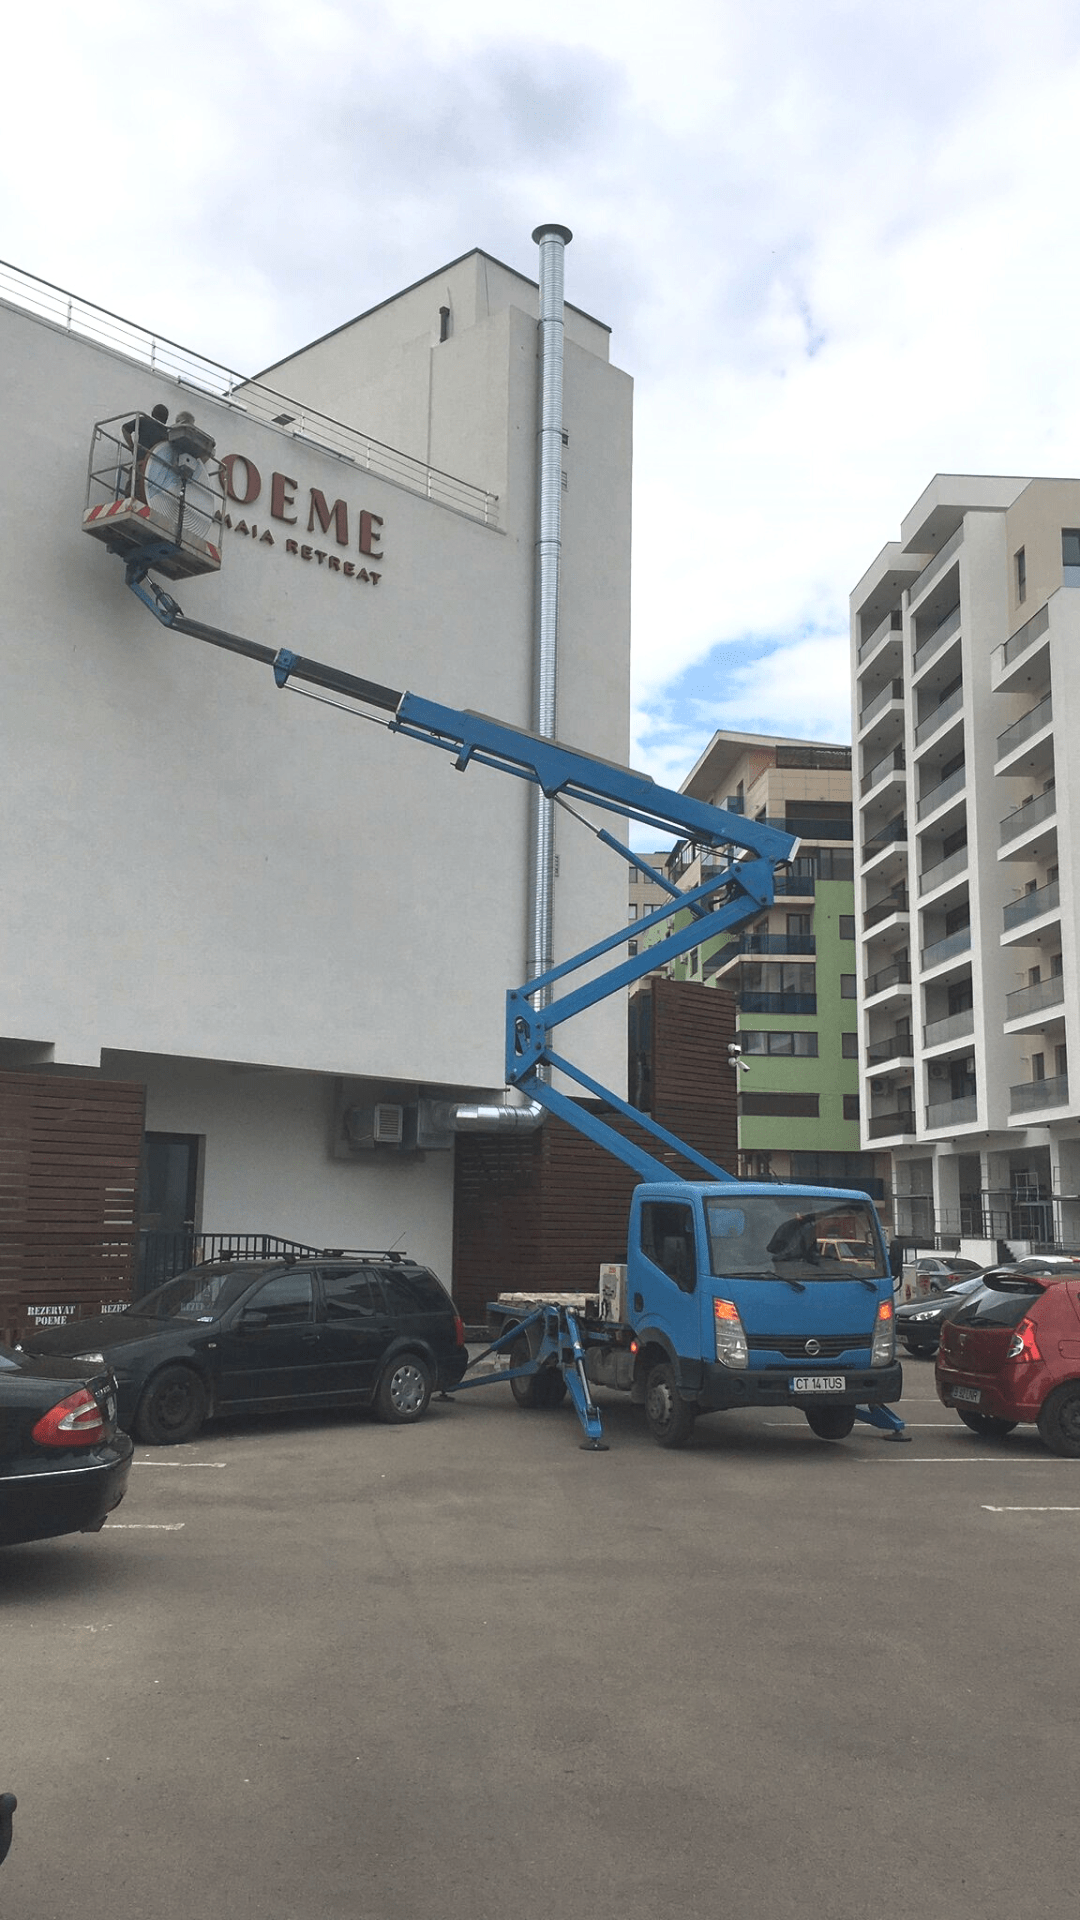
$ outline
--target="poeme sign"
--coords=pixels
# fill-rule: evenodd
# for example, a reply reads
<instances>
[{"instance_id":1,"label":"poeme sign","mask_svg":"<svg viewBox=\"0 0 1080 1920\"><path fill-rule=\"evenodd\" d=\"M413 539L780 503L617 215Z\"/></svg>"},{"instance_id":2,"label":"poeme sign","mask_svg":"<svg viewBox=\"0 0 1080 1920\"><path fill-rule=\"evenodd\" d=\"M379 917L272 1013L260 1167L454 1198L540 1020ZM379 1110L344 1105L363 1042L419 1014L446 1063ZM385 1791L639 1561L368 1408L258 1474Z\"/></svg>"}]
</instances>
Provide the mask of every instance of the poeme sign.
<instances>
[{"instance_id":1,"label":"poeme sign","mask_svg":"<svg viewBox=\"0 0 1080 1920\"><path fill-rule=\"evenodd\" d=\"M299 480L276 471L270 475L269 494L264 509L280 529L292 526L303 527L306 510L306 532L331 537L338 551L302 542L299 537L288 537L265 526L260 534L258 522L225 514L225 527L262 545L273 546L282 539L286 554L364 583L378 584L382 573L372 570L365 562L385 559L380 545L383 516L362 509L353 515L346 501L339 498L329 503L320 487L307 488L306 501L298 498ZM255 508L264 495L261 471L250 458L237 452L223 456L220 466L227 499L241 508ZM345 557L351 551L364 557L359 561Z\"/></svg>"}]
</instances>

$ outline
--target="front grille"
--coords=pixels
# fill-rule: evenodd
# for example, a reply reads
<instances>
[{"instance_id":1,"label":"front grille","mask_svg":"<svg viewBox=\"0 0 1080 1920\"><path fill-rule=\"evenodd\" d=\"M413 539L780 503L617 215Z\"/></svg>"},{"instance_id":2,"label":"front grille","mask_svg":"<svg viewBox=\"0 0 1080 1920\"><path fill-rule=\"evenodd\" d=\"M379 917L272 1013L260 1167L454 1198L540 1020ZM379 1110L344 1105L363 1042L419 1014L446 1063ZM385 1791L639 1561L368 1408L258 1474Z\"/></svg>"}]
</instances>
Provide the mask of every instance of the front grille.
<instances>
[{"instance_id":1,"label":"front grille","mask_svg":"<svg viewBox=\"0 0 1080 1920\"><path fill-rule=\"evenodd\" d=\"M807 1362L836 1357L845 1352L866 1349L871 1345L871 1336L866 1331L829 1336L816 1336L818 1351L807 1355L806 1344L809 1336L805 1334L748 1334L748 1344L751 1352L776 1353L786 1359Z\"/></svg>"}]
</instances>

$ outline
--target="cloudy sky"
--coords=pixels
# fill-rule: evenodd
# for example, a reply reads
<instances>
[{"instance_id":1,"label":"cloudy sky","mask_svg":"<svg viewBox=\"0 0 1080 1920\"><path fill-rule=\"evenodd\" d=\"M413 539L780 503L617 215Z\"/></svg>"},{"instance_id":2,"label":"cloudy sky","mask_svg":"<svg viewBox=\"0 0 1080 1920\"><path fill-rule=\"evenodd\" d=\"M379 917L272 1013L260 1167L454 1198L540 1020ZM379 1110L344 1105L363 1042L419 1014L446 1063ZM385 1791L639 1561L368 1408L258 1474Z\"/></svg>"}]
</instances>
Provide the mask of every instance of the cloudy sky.
<instances>
[{"instance_id":1,"label":"cloudy sky","mask_svg":"<svg viewBox=\"0 0 1080 1920\"><path fill-rule=\"evenodd\" d=\"M475 245L535 276L534 224L554 218L571 226L566 296L613 326L613 358L636 378L635 762L677 784L718 725L847 739L846 594L935 471L1080 473L1080 255L1075 228L1080 111L1080 6L1070 0L759 0L548 0L534 12L480 0L435 9L428 0L154 0L110 12L56 0L46 9L20 8L6 30L8 83L0 140L0 257L243 372L265 365Z\"/></svg>"}]
</instances>

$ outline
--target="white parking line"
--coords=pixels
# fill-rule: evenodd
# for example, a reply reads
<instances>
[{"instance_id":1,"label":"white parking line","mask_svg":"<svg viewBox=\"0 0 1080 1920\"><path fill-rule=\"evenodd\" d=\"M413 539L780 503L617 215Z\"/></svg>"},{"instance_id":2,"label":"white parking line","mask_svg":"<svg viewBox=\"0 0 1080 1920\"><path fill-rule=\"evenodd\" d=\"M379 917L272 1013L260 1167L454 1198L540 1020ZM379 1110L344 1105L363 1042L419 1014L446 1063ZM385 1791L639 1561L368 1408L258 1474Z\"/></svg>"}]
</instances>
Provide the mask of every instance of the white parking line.
<instances>
[{"instance_id":1,"label":"white parking line","mask_svg":"<svg viewBox=\"0 0 1080 1920\"><path fill-rule=\"evenodd\" d=\"M999 1507L983 1503L983 1510L993 1513L1044 1513L1048 1512L1069 1513L1080 1513L1080 1507L1072 1506L1013 1506Z\"/></svg>"},{"instance_id":2,"label":"white parking line","mask_svg":"<svg viewBox=\"0 0 1080 1920\"><path fill-rule=\"evenodd\" d=\"M195 1460L189 1461L171 1461L151 1459L134 1459L132 1463L136 1467L179 1468L187 1469L198 1468L224 1468L229 1463L223 1462L211 1462Z\"/></svg>"},{"instance_id":3,"label":"white parking line","mask_svg":"<svg viewBox=\"0 0 1080 1920\"><path fill-rule=\"evenodd\" d=\"M897 1460L903 1460L913 1464L995 1464L999 1467L1014 1465L1036 1464L1041 1467L1051 1465L1075 1466L1076 1462L1051 1456L1042 1457L1013 1455L998 1453L986 1455L921 1456L907 1453L896 1456ZM863 1462L877 1459L880 1463L888 1463L889 1456L869 1453L865 1456L859 1456Z\"/></svg>"},{"instance_id":4,"label":"white parking line","mask_svg":"<svg viewBox=\"0 0 1080 1920\"><path fill-rule=\"evenodd\" d=\"M183 1530L186 1523L113 1523L108 1523L108 1531L121 1530L157 1530L168 1531Z\"/></svg>"}]
</instances>

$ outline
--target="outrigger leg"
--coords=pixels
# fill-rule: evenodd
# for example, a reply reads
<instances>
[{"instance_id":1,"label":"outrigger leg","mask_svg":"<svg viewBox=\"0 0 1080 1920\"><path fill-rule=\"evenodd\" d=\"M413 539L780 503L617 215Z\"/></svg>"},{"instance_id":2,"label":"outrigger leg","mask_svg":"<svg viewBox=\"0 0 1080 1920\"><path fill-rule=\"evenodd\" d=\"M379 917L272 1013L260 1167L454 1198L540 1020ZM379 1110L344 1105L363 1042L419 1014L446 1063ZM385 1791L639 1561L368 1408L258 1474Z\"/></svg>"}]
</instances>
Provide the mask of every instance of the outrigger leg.
<instances>
[{"instance_id":1,"label":"outrigger leg","mask_svg":"<svg viewBox=\"0 0 1080 1920\"><path fill-rule=\"evenodd\" d=\"M896 1443L910 1443L912 1436L906 1432L905 1422L887 1405L876 1405L855 1408L855 1419L880 1429L884 1429L883 1438Z\"/></svg>"}]
</instances>

